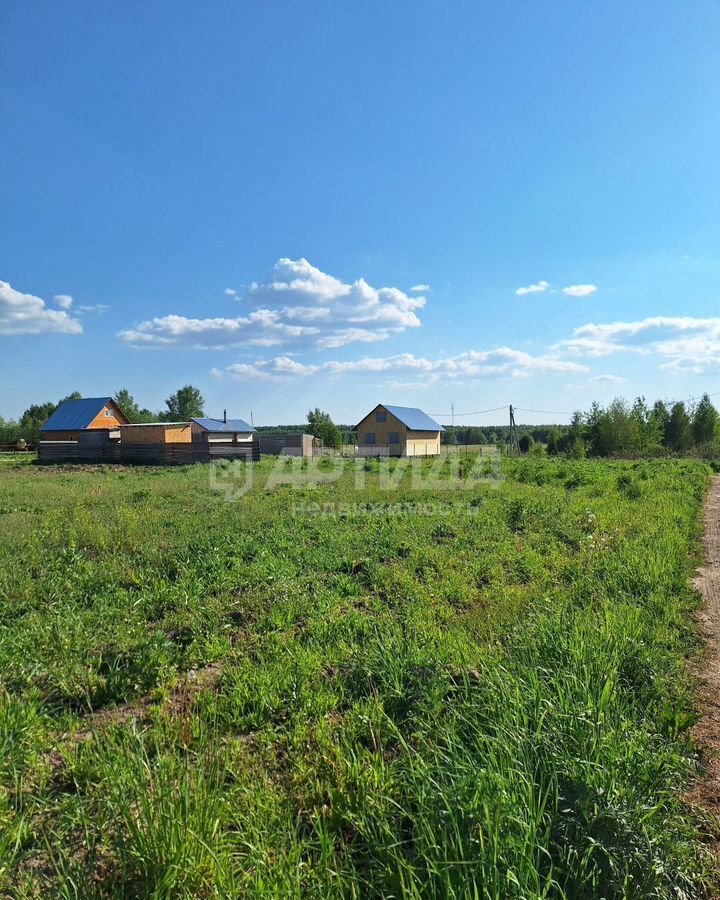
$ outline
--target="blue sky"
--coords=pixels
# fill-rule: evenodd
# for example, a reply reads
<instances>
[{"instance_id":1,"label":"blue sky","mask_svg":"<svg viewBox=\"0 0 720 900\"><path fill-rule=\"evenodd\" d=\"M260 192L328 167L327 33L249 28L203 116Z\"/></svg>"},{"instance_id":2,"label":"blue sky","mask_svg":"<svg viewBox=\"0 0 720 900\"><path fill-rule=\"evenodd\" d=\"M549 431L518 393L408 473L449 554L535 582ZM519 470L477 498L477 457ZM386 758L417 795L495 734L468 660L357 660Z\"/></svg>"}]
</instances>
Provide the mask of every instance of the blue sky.
<instances>
[{"instance_id":1,"label":"blue sky","mask_svg":"<svg viewBox=\"0 0 720 900\"><path fill-rule=\"evenodd\" d=\"M419 406L432 413L469 412L507 404L562 413L619 395L682 398L720 389L720 158L720 7L717 3L435 2L93 3L29 4L0 0L0 197L0 416L18 416L27 405L79 390L87 397L128 388L142 404L159 409L168 393L189 381L202 388L208 414L254 415L256 423L298 422L317 404L348 424L379 402ZM524 413L520 421L567 420L561 415ZM492 413L463 421L505 421Z\"/></svg>"}]
</instances>

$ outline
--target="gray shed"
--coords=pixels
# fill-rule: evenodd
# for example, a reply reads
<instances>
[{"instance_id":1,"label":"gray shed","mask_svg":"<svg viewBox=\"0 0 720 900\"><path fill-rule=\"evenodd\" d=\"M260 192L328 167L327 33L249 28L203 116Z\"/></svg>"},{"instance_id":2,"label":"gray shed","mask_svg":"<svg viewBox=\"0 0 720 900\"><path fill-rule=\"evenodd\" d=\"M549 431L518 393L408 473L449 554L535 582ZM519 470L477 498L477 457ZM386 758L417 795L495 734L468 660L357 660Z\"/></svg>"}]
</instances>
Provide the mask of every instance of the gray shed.
<instances>
[{"instance_id":1,"label":"gray shed","mask_svg":"<svg viewBox=\"0 0 720 900\"><path fill-rule=\"evenodd\" d=\"M308 457L313 457L314 439L312 435L296 432L279 433L275 432L268 432L258 434L260 454Z\"/></svg>"}]
</instances>

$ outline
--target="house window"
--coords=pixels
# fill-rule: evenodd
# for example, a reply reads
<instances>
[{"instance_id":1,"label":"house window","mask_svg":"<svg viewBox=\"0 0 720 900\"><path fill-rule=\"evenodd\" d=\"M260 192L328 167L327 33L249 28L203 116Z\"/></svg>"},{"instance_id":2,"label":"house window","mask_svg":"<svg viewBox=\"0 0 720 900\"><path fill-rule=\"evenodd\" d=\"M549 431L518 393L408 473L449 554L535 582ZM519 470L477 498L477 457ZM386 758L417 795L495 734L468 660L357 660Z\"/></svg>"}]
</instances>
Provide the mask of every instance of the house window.
<instances>
[{"instance_id":1,"label":"house window","mask_svg":"<svg viewBox=\"0 0 720 900\"><path fill-rule=\"evenodd\" d=\"M387 418L387 413L384 411L377 411L376 414L376 421L380 423L381 422L386 422Z\"/></svg>"},{"instance_id":2,"label":"house window","mask_svg":"<svg viewBox=\"0 0 720 900\"><path fill-rule=\"evenodd\" d=\"M366 433L365 436L365 444L374 445L376 441L375 438L376 438L375 433Z\"/></svg>"},{"instance_id":3,"label":"house window","mask_svg":"<svg viewBox=\"0 0 720 900\"><path fill-rule=\"evenodd\" d=\"M399 433L397 432L389 432L388 439L389 437L389 443L392 444L399 444Z\"/></svg>"},{"instance_id":4,"label":"house window","mask_svg":"<svg viewBox=\"0 0 720 900\"><path fill-rule=\"evenodd\" d=\"M110 412L109 408L105 408L104 413L105 417L110 417L111 415L111 410Z\"/></svg>"},{"instance_id":5,"label":"house window","mask_svg":"<svg viewBox=\"0 0 720 900\"><path fill-rule=\"evenodd\" d=\"M281 446L286 444L286 437L277 437L276 440L276 444Z\"/></svg>"}]
</instances>

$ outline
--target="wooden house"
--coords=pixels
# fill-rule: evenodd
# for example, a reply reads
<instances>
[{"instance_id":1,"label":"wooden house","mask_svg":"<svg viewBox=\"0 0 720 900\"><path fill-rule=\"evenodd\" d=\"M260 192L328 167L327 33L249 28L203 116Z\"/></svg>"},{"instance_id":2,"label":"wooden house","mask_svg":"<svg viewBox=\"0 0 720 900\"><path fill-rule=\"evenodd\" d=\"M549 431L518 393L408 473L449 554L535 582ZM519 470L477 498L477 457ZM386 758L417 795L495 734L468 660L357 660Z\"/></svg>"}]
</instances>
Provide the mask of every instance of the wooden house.
<instances>
[{"instance_id":1,"label":"wooden house","mask_svg":"<svg viewBox=\"0 0 720 900\"><path fill-rule=\"evenodd\" d=\"M242 419L228 419L225 412L222 420L206 417L191 419L192 439L194 443L209 445L229 444L236 445L252 445L255 429Z\"/></svg>"},{"instance_id":2,"label":"wooden house","mask_svg":"<svg viewBox=\"0 0 720 900\"><path fill-rule=\"evenodd\" d=\"M71 431L62 431L63 438L41 441L38 445L39 460L45 463L64 462L120 462L126 464L159 465L182 465L223 459L253 461L260 457L254 429L242 420L199 418L186 422L129 423L119 410L122 421L111 410L107 418L118 423L116 428L92 426L92 431L79 431L79 440L69 440L64 436ZM103 410L95 413L101 423L107 419Z\"/></svg>"},{"instance_id":3,"label":"wooden house","mask_svg":"<svg viewBox=\"0 0 720 900\"><path fill-rule=\"evenodd\" d=\"M128 424L129 420L111 397L65 400L40 428L42 441L78 441L80 433L86 430L113 430Z\"/></svg>"},{"instance_id":4,"label":"wooden house","mask_svg":"<svg viewBox=\"0 0 720 900\"><path fill-rule=\"evenodd\" d=\"M172 423L167 422L151 423L128 424L120 427L120 436L122 445L152 445L192 443L192 434L191 423L185 422Z\"/></svg>"},{"instance_id":5,"label":"wooden house","mask_svg":"<svg viewBox=\"0 0 720 900\"><path fill-rule=\"evenodd\" d=\"M423 456L438 455L440 451L440 435L445 429L420 409L383 404L379 404L355 426L358 436L357 454L361 456Z\"/></svg>"}]
</instances>

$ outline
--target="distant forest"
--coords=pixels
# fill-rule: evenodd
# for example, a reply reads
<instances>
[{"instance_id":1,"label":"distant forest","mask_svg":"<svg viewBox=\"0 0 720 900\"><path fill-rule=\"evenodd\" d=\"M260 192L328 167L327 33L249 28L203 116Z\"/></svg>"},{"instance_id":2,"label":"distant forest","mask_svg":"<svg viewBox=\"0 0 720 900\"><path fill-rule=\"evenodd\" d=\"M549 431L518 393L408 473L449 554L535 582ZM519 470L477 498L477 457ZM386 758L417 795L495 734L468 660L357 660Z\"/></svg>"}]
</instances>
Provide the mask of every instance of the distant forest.
<instances>
[{"instance_id":1,"label":"distant forest","mask_svg":"<svg viewBox=\"0 0 720 900\"><path fill-rule=\"evenodd\" d=\"M510 435L510 425L470 426L446 426L444 434L441 435L442 443L448 444L475 445L479 444L486 445L504 444L508 442ZM518 439L529 438L534 444L548 444L551 440L556 439L566 432L569 426L557 425L522 425L518 424L516 428Z\"/></svg>"}]
</instances>

